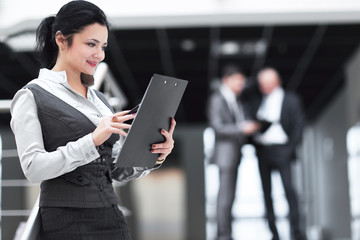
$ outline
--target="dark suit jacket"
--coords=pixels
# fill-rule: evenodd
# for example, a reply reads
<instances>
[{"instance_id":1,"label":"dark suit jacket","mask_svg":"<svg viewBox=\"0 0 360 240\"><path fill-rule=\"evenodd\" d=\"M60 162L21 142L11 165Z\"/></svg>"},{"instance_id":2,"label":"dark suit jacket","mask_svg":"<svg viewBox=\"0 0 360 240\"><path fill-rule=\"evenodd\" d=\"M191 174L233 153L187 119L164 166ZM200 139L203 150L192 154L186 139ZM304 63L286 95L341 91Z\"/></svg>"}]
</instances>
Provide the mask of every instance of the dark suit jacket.
<instances>
[{"instance_id":1,"label":"dark suit jacket","mask_svg":"<svg viewBox=\"0 0 360 240\"><path fill-rule=\"evenodd\" d=\"M236 123L235 118L232 113L225 99L220 91L216 91L216 92L212 94L208 102L207 115L209 121L209 125L214 129L215 133L215 146L214 153L212 157L212 160L221 167L237 167L240 161L241 157L241 147L247 139L242 133L239 127ZM246 108L242 105L245 118L247 116L246 112ZM241 104L239 100L237 104Z\"/></svg>"},{"instance_id":2,"label":"dark suit jacket","mask_svg":"<svg viewBox=\"0 0 360 240\"><path fill-rule=\"evenodd\" d=\"M285 94L282 107L281 112L280 122L284 130L288 137L289 141L286 145L292 159L296 158L295 157L295 152L297 144L301 141L304 124L304 116L303 112L302 105L299 98L295 94L291 92L285 91ZM261 104L261 97L258 97L252 101L251 116L255 118L258 110Z\"/></svg>"}]
</instances>

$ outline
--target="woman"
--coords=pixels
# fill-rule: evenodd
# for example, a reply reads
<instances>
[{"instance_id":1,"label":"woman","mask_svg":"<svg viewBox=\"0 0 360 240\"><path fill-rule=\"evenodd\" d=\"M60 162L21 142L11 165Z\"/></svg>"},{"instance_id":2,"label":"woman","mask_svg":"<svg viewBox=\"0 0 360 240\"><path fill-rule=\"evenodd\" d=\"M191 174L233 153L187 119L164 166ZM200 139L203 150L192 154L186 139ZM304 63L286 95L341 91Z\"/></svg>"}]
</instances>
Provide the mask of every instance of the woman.
<instances>
[{"instance_id":1,"label":"woman","mask_svg":"<svg viewBox=\"0 0 360 240\"><path fill-rule=\"evenodd\" d=\"M119 201L115 194L111 183L113 179L123 182L138 178L159 167L173 147L174 142L172 136L176 122L173 118L169 132L162 130L162 134L166 139L165 143L153 144L151 152L160 156L155 168L115 168L113 161L120 151L119 135L126 136L125 130L131 127L125 122L134 118L134 114L126 114L130 111L114 113L102 94L87 87L93 83L93 75L96 67L104 58L107 45L109 26L105 15L96 5L85 1L72 1L62 7L56 15L43 19L37 30L37 48L40 52L42 66L38 78L33 80L22 89L17 92L13 99L11 107L11 127L14 133L22 168L25 175L31 182L41 182L40 202L41 230L40 234L42 239L131 239L128 227L123 215L117 206Z\"/></svg>"}]
</instances>

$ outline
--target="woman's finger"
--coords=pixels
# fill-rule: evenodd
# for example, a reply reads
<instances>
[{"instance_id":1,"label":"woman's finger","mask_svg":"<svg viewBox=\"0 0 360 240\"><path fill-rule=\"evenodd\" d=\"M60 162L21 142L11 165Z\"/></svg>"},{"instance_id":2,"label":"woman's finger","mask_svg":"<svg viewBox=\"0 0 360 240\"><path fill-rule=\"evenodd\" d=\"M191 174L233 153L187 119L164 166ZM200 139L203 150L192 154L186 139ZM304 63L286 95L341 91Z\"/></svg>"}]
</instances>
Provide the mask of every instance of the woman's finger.
<instances>
[{"instance_id":1,"label":"woman's finger","mask_svg":"<svg viewBox=\"0 0 360 240\"><path fill-rule=\"evenodd\" d=\"M114 113L113 116L118 117L120 117L125 115L131 110L125 110L123 111Z\"/></svg>"},{"instance_id":2,"label":"woman's finger","mask_svg":"<svg viewBox=\"0 0 360 240\"><path fill-rule=\"evenodd\" d=\"M170 133L163 129L161 130L161 134L165 137L166 141L170 140L171 138L171 137Z\"/></svg>"},{"instance_id":3,"label":"woman's finger","mask_svg":"<svg viewBox=\"0 0 360 240\"><path fill-rule=\"evenodd\" d=\"M114 123L116 122L112 123L111 122L110 126L115 128L122 129L130 129L131 125L130 124L122 123Z\"/></svg>"},{"instance_id":4,"label":"woman's finger","mask_svg":"<svg viewBox=\"0 0 360 240\"><path fill-rule=\"evenodd\" d=\"M176 123L176 122L174 118L171 119L171 124L169 132L172 136L175 129Z\"/></svg>"},{"instance_id":5,"label":"woman's finger","mask_svg":"<svg viewBox=\"0 0 360 240\"><path fill-rule=\"evenodd\" d=\"M159 155L158 160L165 160L165 159L167 156L167 154L160 154L160 157Z\"/></svg>"},{"instance_id":6,"label":"woman's finger","mask_svg":"<svg viewBox=\"0 0 360 240\"><path fill-rule=\"evenodd\" d=\"M126 132L122 130L117 128L113 128L113 133L115 133L125 137L127 136L127 133Z\"/></svg>"},{"instance_id":7,"label":"woman's finger","mask_svg":"<svg viewBox=\"0 0 360 240\"><path fill-rule=\"evenodd\" d=\"M135 116L135 114L131 114L122 116L113 115L112 120L114 122L123 122L133 119Z\"/></svg>"},{"instance_id":8,"label":"woman's finger","mask_svg":"<svg viewBox=\"0 0 360 240\"><path fill-rule=\"evenodd\" d=\"M154 153L163 154L167 155L171 153L172 148L163 148L159 149L152 149L151 152Z\"/></svg>"},{"instance_id":9,"label":"woman's finger","mask_svg":"<svg viewBox=\"0 0 360 240\"><path fill-rule=\"evenodd\" d=\"M163 142L165 143L153 144L152 145L152 149L163 149L172 148L173 146L174 145L170 143L172 142Z\"/></svg>"}]
</instances>

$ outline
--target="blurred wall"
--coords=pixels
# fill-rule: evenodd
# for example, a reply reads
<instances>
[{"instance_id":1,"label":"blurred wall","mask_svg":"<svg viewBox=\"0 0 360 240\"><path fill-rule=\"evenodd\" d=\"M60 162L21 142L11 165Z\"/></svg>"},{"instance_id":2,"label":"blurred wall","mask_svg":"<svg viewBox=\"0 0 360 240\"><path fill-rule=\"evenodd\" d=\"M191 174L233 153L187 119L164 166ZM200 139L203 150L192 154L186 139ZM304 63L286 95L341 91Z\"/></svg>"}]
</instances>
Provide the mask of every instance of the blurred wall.
<instances>
[{"instance_id":1,"label":"blurred wall","mask_svg":"<svg viewBox=\"0 0 360 240\"><path fill-rule=\"evenodd\" d=\"M348 156L346 146L346 136L347 130L359 120L360 80L360 50L359 48L345 68L346 80L345 88L338 95L334 96L332 102L327 109L325 109L321 117L307 127L304 136L304 141L305 177L307 205L306 209L307 219L307 228L315 233L323 239L351 239L351 223L349 194L348 167L347 160Z\"/></svg>"},{"instance_id":2,"label":"blurred wall","mask_svg":"<svg viewBox=\"0 0 360 240\"><path fill-rule=\"evenodd\" d=\"M314 229L315 226L319 231L320 239L350 239L351 234L350 227L350 211L347 168L346 133L347 129L346 124L346 107L345 91L334 98L331 105L317 121L309 126L306 132L304 142L304 150L307 155L305 172L310 190L307 197L308 207L307 211L308 229Z\"/></svg>"},{"instance_id":3,"label":"blurred wall","mask_svg":"<svg viewBox=\"0 0 360 240\"><path fill-rule=\"evenodd\" d=\"M350 127L360 120L360 46L347 65L346 70L347 81L346 84L347 118L348 127Z\"/></svg>"},{"instance_id":4,"label":"blurred wall","mask_svg":"<svg viewBox=\"0 0 360 240\"><path fill-rule=\"evenodd\" d=\"M178 125L176 131L176 136L179 140L175 143L179 149L182 166L185 171L185 182L186 192L185 201L186 206L185 229L185 240L202 240L206 238L205 227L205 200L204 169L203 132L206 126L198 125L192 125L184 126Z\"/></svg>"}]
</instances>

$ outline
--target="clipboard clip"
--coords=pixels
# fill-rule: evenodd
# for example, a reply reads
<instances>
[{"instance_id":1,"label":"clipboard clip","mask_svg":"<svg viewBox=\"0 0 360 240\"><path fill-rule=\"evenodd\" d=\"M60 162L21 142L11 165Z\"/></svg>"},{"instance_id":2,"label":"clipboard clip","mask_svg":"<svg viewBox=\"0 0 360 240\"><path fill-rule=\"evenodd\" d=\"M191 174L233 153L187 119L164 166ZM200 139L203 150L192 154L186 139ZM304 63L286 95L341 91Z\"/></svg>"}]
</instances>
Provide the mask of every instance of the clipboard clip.
<instances>
[{"instance_id":1,"label":"clipboard clip","mask_svg":"<svg viewBox=\"0 0 360 240\"><path fill-rule=\"evenodd\" d=\"M175 88L177 86L177 82L175 82L174 84ZM168 81L164 80L164 84L167 84L167 82Z\"/></svg>"}]
</instances>

